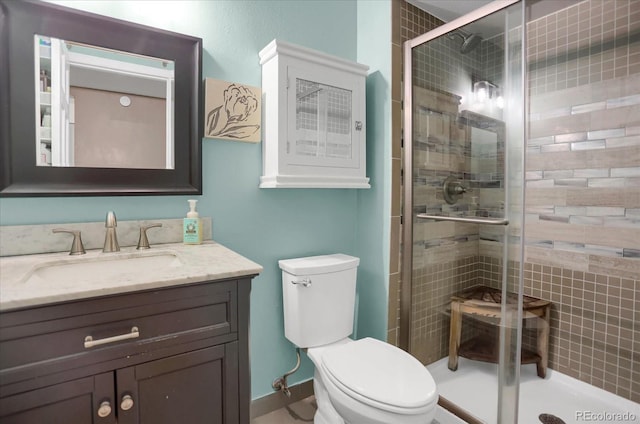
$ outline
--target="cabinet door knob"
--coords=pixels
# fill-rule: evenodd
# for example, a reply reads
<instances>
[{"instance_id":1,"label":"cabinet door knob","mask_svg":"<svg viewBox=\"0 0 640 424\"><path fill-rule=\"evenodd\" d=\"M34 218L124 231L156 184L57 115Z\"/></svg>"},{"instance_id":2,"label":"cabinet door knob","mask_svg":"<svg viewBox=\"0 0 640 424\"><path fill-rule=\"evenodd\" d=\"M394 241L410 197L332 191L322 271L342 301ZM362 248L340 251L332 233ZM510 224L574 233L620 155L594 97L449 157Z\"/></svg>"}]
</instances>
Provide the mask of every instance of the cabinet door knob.
<instances>
[{"instance_id":1,"label":"cabinet door knob","mask_svg":"<svg viewBox=\"0 0 640 424\"><path fill-rule=\"evenodd\" d=\"M97 412L98 416L102 418L108 417L111 413L112 409L111 405L109 401L103 401L100 405Z\"/></svg>"},{"instance_id":2,"label":"cabinet door knob","mask_svg":"<svg viewBox=\"0 0 640 424\"><path fill-rule=\"evenodd\" d=\"M121 401L120 408L124 411L126 411L132 408L134 404L134 402L131 396L127 394L123 396Z\"/></svg>"}]
</instances>

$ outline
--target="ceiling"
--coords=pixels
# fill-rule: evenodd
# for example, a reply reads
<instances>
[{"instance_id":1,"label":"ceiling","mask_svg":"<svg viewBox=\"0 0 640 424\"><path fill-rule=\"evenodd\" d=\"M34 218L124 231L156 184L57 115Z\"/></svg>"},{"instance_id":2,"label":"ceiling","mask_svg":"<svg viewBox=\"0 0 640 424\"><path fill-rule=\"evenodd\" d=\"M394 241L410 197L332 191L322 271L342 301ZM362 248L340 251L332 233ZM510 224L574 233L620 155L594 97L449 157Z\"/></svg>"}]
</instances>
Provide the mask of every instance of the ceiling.
<instances>
[{"instance_id":1,"label":"ceiling","mask_svg":"<svg viewBox=\"0 0 640 424\"><path fill-rule=\"evenodd\" d=\"M472 11L492 2L492 0L405 0L408 2L445 22L449 22ZM488 38L504 31L504 23L502 18L497 14L482 19L469 25L465 28L466 32L472 32Z\"/></svg>"},{"instance_id":2,"label":"ceiling","mask_svg":"<svg viewBox=\"0 0 640 424\"><path fill-rule=\"evenodd\" d=\"M464 15L482 6L491 2L491 0L406 0L411 4L424 10L434 16L446 22L450 22L456 18Z\"/></svg>"}]
</instances>

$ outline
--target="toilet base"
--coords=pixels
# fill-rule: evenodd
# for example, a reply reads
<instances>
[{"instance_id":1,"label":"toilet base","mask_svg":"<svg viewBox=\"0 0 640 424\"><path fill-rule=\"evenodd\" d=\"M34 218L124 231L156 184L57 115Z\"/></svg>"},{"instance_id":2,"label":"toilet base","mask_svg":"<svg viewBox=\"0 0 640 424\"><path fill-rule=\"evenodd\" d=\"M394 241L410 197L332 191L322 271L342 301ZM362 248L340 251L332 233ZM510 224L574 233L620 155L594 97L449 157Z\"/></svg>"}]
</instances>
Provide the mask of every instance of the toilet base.
<instances>
[{"instance_id":1,"label":"toilet base","mask_svg":"<svg viewBox=\"0 0 640 424\"><path fill-rule=\"evenodd\" d=\"M314 374L314 380L313 384L315 397L317 405L317 410L314 416L314 424L345 424L345 422L339 414L338 414L330 400L327 390L320 382L320 378L317 369Z\"/></svg>"}]
</instances>

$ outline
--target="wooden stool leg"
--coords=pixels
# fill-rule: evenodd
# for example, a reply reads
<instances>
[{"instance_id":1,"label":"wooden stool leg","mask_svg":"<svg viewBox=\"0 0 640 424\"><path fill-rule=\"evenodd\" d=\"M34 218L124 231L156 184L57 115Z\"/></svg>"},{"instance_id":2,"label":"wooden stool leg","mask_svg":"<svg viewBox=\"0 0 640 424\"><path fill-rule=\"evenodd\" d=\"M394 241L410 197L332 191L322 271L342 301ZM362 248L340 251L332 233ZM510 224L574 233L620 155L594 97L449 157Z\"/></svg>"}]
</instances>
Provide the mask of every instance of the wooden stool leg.
<instances>
[{"instance_id":1,"label":"wooden stool leg","mask_svg":"<svg viewBox=\"0 0 640 424\"><path fill-rule=\"evenodd\" d=\"M550 319L550 306L546 306L544 312L544 316L538 320L537 339L537 352L541 359L537 363L537 375L541 378L545 378L548 364L548 354Z\"/></svg>"},{"instance_id":2,"label":"wooden stool leg","mask_svg":"<svg viewBox=\"0 0 640 424\"><path fill-rule=\"evenodd\" d=\"M462 324L462 318L460 310L460 303L457 301L452 301L451 304L450 332L449 353L449 357L448 368L453 371L456 371L458 367L458 349L460 345Z\"/></svg>"}]
</instances>

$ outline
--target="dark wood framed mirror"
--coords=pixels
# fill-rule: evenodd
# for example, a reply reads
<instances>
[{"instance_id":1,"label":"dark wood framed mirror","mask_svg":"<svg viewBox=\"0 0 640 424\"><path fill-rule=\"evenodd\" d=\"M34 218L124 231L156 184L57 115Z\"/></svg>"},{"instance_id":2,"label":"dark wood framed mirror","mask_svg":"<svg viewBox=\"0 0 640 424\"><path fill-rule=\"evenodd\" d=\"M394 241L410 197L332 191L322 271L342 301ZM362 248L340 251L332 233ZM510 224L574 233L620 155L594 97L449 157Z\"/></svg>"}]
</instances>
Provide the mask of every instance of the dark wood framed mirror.
<instances>
[{"instance_id":1,"label":"dark wood framed mirror","mask_svg":"<svg viewBox=\"0 0 640 424\"><path fill-rule=\"evenodd\" d=\"M201 150L202 128L200 116L202 101L202 39L42 2L27 0L0 0L0 118L0 196L6 197L202 194ZM93 163L54 161L44 159L44 152L52 153L53 147L45 148L46 140L40 120L50 122L50 110L41 99L49 94L53 105L57 104L53 99L60 96L43 82L41 64L37 63L39 44L53 40L77 52L89 47L108 56L114 53L131 55L135 61L154 60L171 70L162 83L166 94L161 107L161 135L149 137L160 139L160 149L165 149L167 157L161 165ZM122 135L106 136L119 141L127 155L136 148L146 157L145 147L140 148L141 138L139 131L133 139L121 140ZM98 138L97 113L83 122L94 134L89 137ZM130 96L117 92L122 108L131 104ZM107 122L103 127L116 126L120 124ZM109 79L98 75L96 78L101 81ZM99 149L97 155L108 156ZM76 104L75 109L85 110ZM150 118L152 127L155 118Z\"/></svg>"}]
</instances>

